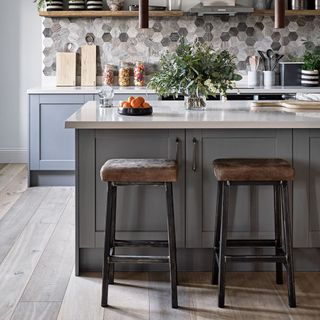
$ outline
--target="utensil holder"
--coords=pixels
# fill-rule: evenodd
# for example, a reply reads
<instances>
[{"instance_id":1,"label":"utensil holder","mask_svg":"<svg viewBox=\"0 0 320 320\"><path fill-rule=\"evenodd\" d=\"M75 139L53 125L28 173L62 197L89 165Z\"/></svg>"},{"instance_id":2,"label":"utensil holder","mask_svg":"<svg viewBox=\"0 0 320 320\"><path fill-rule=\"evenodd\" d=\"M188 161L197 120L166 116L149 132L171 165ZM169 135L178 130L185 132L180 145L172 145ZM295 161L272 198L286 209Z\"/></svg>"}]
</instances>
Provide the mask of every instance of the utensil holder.
<instances>
[{"instance_id":1,"label":"utensil holder","mask_svg":"<svg viewBox=\"0 0 320 320\"><path fill-rule=\"evenodd\" d=\"M260 84L260 72L258 71L248 71L248 86L259 86Z\"/></svg>"},{"instance_id":2,"label":"utensil holder","mask_svg":"<svg viewBox=\"0 0 320 320\"><path fill-rule=\"evenodd\" d=\"M275 85L275 72L273 71L263 71L264 87L271 87Z\"/></svg>"}]
</instances>

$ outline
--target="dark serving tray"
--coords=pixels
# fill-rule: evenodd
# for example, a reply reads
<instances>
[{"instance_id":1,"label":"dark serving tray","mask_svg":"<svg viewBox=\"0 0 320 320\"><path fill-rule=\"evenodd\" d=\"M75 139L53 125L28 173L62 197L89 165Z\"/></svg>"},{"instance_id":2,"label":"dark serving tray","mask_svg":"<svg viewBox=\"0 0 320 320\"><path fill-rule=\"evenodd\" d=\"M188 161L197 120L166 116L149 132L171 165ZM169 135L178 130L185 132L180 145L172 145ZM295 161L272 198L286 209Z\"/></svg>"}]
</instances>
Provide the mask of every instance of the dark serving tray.
<instances>
[{"instance_id":1,"label":"dark serving tray","mask_svg":"<svg viewBox=\"0 0 320 320\"><path fill-rule=\"evenodd\" d=\"M153 109L152 107L148 108L120 108L119 106L118 111L118 113L122 115L131 116L143 116L150 115L153 113Z\"/></svg>"}]
</instances>

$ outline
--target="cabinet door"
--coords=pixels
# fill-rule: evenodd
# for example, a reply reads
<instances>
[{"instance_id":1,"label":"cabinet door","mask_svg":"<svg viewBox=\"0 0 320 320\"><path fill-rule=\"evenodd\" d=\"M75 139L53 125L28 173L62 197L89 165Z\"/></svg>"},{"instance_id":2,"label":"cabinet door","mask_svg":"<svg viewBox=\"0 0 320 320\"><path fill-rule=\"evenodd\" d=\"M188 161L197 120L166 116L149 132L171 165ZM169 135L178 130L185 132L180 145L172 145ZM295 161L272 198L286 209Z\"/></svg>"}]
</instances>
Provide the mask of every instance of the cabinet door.
<instances>
[{"instance_id":1,"label":"cabinet door","mask_svg":"<svg viewBox=\"0 0 320 320\"><path fill-rule=\"evenodd\" d=\"M189 130L186 136L186 228L187 247L212 247L214 234L216 200L217 182L213 175L212 164L213 160L219 158L245 157L249 158L280 157L291 161L292 153L292 130ZM229 226L229 236L235 238L272 238L274 228L273 205L273 192L271 187L266 186L258 187L250 186L232 187L230 199Z\"/></svg>"},{"instance_id":2,"label":"cabinet door","mask_svg":"<svg viewBox=\"0 0 320 320\"><path fill-rule=\"evenodd\" d=\"M90 205L95 210L88 210L82 213L82 204L79 205L80 215L80 222L84 224L79 228L86 231L80 233L80 247L103 247L103 243L106 212L106 183L101 182L99 173L102 166L109 158L154 158L175 159L178 153L179 171L178 183L174 183L174 199L177 242L180 247L185 245L185 130L96 130L94 138L88 138L87 132L79 132L80 158L79 163L81 167L86 160L91 163L86 165L87 170L96 169L89 175L94 177L93 185L91 185L91 179L81 186L79 201L85 202L84 206ZM117 215L117 235L123 239L166 239L166 199L163 187L145 186L127 186L118 188ZM95 151L94 157L87 155L85 150L92 150L93 147ZM177 145L176 139L180 139ZM95 194L91 193L95 188Z\"/></svg>"},{"instance_id":3,"label":"cabinet door","mask_svg":"<svg viewBox=\"0 0 320 320\"><path fill-rule=\"evenodd\" d=\"M31 170L75 170L75 161L74 130L65 129L65 120L82 107L85 102L93 99L93 95L88 96L82 95L43 95L31 98L30 109L30 166Z\"/></svg>"},{"instance_id":4,"label":"cabinet door","mask_svg":"<svg viewBox=\"0 0 320 320\"><path fill-rule=\"evenodd\" d=\"M294 238L294 245L297 247L320 247L320 161L320 130L300 130L298 129L293 131L293 158L295 170L295 178L293 190L293 224L295 237Z\"/></svg>"}]
</instances>

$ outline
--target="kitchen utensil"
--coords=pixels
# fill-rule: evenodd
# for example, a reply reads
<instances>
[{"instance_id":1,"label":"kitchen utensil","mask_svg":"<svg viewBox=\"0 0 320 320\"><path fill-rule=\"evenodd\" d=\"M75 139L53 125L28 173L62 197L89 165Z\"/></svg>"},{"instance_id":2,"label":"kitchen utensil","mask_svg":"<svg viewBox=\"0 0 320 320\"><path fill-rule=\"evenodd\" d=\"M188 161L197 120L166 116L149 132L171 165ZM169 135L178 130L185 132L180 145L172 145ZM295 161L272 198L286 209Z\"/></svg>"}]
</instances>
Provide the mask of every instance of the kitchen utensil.
<instances>
[{"instance_id":1,"label":"kitchen utensil","mask_svg":"<svg viewBox=\"0 0 320 320\"><path fill-rule=\"evenodd\" d=\"M66 49L65 51L69 51L67 52L60 52L56 54L56 86L76 86L76 53L74 52L69 52L73 50L72 49L72 44L67 44Z\"/></svg>"},{"instance_id":2,"label":"kitchen utensil","mask_svg":"<svg viewBox=\"0 0 320 320\"><path fill-rule=\"evenodd\" d=\"M257 70L259 66L260 59L259 58L255 56L251 56L250 58L249 56L249 63L251 71L257 71Z\"/></svg>"},{"instance_id":3,"label":"kitchen utensil","mask_svg":"<svg viewBox=\"0 0 320 320\"><path fill-rule=\"evenodd\" d=\"M267 65L267 57L265 52L258 50L258 52L261 57L262 61L264 65L264 69L267 70L268 70Z\"/></svg>"},{"instance_id":4,"label":"kitchen utensil","mask_svg":"<svg viewBox=\"0 0 320 320\"><path fill-rule=\"evenodd\" d=\"M274 56L274 63L271 70L274 71L278 65L280 61L284 56L285 55L281 55L277 53L275 53Z\"/></svg>"},{"instance_id":5,"label":"kitchen utensil","mask_svg":"<svg viewBox=\"0 0 320 320\"><path fill-rule=\"evenodd\" d=\"M266 52L266 53L268 60L268 70L271 71L272 69L272 61L274 57L274 53L272 49L268 49Z\"/></svg>"},{"instance_id":6,"label":"kitchen utensil","mask_svg":"<svg viewBox=\"0 0 320 320\"><path fill-rule=\"evenodd\" d=\"M94 44L94 37L91 35L87 35L86 40L87 44L85 46L81 47L81 86L96 86L96 73L97 69L96 64L97 48Z\"/></svg>"}]
</instances>

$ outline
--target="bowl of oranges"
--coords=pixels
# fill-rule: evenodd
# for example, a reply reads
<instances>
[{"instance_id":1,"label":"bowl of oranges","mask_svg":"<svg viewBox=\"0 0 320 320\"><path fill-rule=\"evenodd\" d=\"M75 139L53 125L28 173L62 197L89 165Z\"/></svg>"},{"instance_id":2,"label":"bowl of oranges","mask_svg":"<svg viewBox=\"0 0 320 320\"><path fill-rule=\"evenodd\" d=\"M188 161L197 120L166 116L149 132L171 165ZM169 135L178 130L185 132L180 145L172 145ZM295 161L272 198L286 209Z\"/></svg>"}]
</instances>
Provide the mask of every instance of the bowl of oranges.
<instances>
[{"instance_id":1,"label":"bowl of oranges","mask_svg":"<svg viewBox=\"0 0 320 320\"><path fill-rule=\"evenodd\" d=\"M131 96L125 101L120 101L119 104L118 110L119 114L123 115L136 116L151 115L153 111L152 107L151 107L150 103L146 102L144 98L140 96L136 97Z\"/></svg>"}]
</instances>

